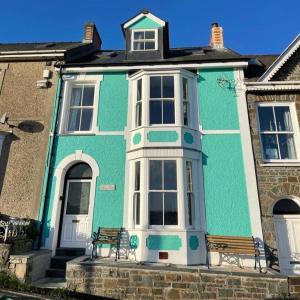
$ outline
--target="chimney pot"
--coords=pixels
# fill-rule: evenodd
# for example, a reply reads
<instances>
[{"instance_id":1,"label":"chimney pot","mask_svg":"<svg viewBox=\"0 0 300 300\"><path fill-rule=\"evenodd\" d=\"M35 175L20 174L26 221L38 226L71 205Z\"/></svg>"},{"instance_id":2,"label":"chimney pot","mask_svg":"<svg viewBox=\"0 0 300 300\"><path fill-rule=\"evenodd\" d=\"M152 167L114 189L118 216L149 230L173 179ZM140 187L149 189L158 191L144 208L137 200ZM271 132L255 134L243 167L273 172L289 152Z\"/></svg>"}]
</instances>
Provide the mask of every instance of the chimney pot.
<instances>
[{"instance_id":1,"label":"chimney pot","mask_svg":"<svg viewBox=\"0 0 300 300\"><path fill-rule=\"evenodd\" d=\"M96 47L94 48L100 49L101 47L102 41L98 32L96 26L93 22L89 22L84 25L84 36L82 42L85 43L91 43Z\"/></svg>"},{"instance_id":2,"label":"chimney pot","mask_svg":"<svg viewBox=\"0 0 300 300\"><path fill-rule=\"evenodd\" d=\"M223 28L219 26L220 25L216 22L215 22L213 23L212 24L211 33L210 46L213 48L224 48L223 37Z\"/></svg>"}]
</instances>

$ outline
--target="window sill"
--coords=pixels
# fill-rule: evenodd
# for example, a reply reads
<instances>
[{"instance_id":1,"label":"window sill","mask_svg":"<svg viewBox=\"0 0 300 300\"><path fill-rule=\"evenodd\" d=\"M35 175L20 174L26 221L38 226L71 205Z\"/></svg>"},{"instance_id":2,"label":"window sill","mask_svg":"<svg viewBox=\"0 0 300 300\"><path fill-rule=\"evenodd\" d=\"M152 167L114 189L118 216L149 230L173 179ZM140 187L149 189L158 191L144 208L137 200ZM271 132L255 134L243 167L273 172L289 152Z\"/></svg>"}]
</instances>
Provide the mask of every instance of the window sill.
<instances>
[{"instance_id":1,"label":"window sill","mask_svg":"<svg viewBox=\"0 0 300 300\"><path fill-rule=\"evenodd\" d=\"M266 167L281 167L288 166L286 167L300 166L300 161L294 161L290 162L286 161L285 163L285 161L281 161L275 162L274 161L270 162L265 161L261 163L259 163L259 166Z\"/></svg>"},{"instance_id":2,"label":"window sill","mask_svg":"<svg viewBox=\"0 0 300 300\"><path fill-rule=\"evenodd\" d=\"M61 133L57 135L59 136L94 136L97 134L93 132L77 132L75 133Z\"/></svg>"}]
</instances>

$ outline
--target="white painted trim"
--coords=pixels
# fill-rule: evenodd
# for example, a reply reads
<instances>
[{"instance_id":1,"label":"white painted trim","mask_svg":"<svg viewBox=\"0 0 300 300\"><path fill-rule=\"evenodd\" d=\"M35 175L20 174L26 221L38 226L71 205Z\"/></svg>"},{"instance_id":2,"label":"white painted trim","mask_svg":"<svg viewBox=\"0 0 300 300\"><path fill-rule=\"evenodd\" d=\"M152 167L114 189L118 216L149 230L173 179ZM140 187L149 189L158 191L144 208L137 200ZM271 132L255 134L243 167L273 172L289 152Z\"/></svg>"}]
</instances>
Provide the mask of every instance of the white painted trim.
<instances>
[{"instance_id":1,"label":"white painted trim","mask_svg":"<svg viewBox=\"0 0 300 300\"><path fill-rule=\"evenodd\" d=\"M290 102L262 102L256 103L256 105L257 127L260 141L260 149L262 156L262 161L265 163L280 163L284 164L295 163L299 162L300 156L300 139L299 124L296 109L295 104L296 103L288 101ZM262 134L260 128L260 122L259 118L258 109L260 107L274 107L277 106L288 106L290 110L291 119L293 128L293 131L291 131L294 136L294 140L296 155L297 159L268 159L264 158L264 154L262 140L261 138ZM278 133L280 131L274 131L274 134Z\"/></svg>"},{"instance_id":2,"label":"white painted trim","mask_svg":"<svg viewBox=\"0 0 300 300\"><path fill-rule=\"evenodd\" d=\"M258 189L256 179L255 165L254 161L249 121L245 91L246 89L243 83L242 86L237 93L237 102L239 118L239 122L241 134L241 140L243 156L246 185L250 218L251 226L252 230L252 234L254 238L260 241L260 249L262 256L261 263L262 267L266 267L266 264L264 252L264 243L260 214L260 209L258 193ZM234 78L236 82L244 83L244 75L242 69L235 69L234 72Z\"/></svg>"},{"instance_id":3,"label":"white painted trim","mask_svg":"<svg viewBox=\"0 0 300 300\"><path fill-rule=\"evenodd\" d=\"M288 90L286 91L293 90L300 90L300 81L284 81L286 82L278 81L270 82L250 82L246 83L247 92L248 91L275 91L280 90L278 91L283 91Z\"/></svg>"},{"instance_id":4,"label":"white painted trim","mask_svg":"<svg viewBox=\"0 0 300 300\"><path fill-rule=\"evenodd\" d=\"M100 99L100 84L103 79L103 75L91 75L81 74L79 75L75 75L68 78L67 76L63 77L63 88L61 93L62 97L62 105L60 111L59 134L76 135L85 135L94 134L99 132L97 125L98 115L98 111ZM68 132L66 128L67 126L69 116L68 115L68 111L72 88L75 85L95 85L94 96L93 110L92 129L88 131Z\"/></svg>"},{"instance_id":5,"label":"white painted trim","mask_svg":"<svg viewBox=\"0 0 300 300\"><path fill-rule=\"evenodd\" d=\"M62 57L65 55L62 53L58 53L48 54L44 53L46 54L36 54L32 53L34 54L30 54L14 55L16 54L8 55L0 55L0 58L12 58L17 57L15 58L22 57Z\"/></svg>"},{"instance_id":6,"label":"white painted trim","mask_svg":"<svg viewBox=\"0 0 300 300\"><path fill-rule=\"evenodd\" d=\"M47 249L51 249L54 256L57 244L59 227L61 208L62 210L61 204L62 205L60 198L63 194L66 173L71 166L79 162L85 162L91 167L93 175L91 182L90 206L93 210L94 204L96 188L96 181L99 174L99 168L97 163L95 159L88 155L82 152L82 150L76 150L74 153L64 158L57 166L55 170L54 176L56 177L56 183L53 201L51 218L50 227L50 232L49 236L46 240L45 247ZM88 232L92 232L93 211L90 218L89 217ZM91 249L91 245L90 240L86 247L87 254Z\"/></svg>"},{"instance_id":7,"label":"white painted trim","mask_svg":"<svg viewBox=\"0 0 300 300\"><path fill-rule=\"evenodd\" d=\"M269 81L280 69L295 52L296 52L300 45L300 35L299 33L296 37L288 46L282 53L272 64L268 69L258 80L260 82L265 81Z\"/></svg>"},{"instance_id":8,"label":"white painted trim","mask_svg":"<svg viewBox=\"0 0 300 300\"><path fill-rule=\"evenodd\" d=\"M31 53L29 54L35 53L33 54L38 53L54 53L61 52L65 52L68 50L62 49L60 50L35 50L19 51L2 51L0 52L1 56L3 54L21 54L23 53L27 54Z\"/></svg>"},{"instance_id":9,"label":"white painted trim","mask_svg":"<svg viewBox=\"0 0 300 300\"><path fill-rule=\"evenodd\" d=\"M129 27L133 24L144 17L146 17L150 19L155 22L164 27L166 22L161 19L150 13L150 12L146 14L142 12L143 13L141 13L124 24L123 23L123 28L125 29Z\"/></svg>"},{"instance_id":10,"label":"white painted trim","mask_svg":"<svg viewBox=\"0 0 300 300\"><path fill-rule=\"evenodd\" d=\"M286 162L286 163L281 161L277 163L274 162L270 163L260 163L259 165L263 167L293 167L298 166L296 167L300 166L300 161L298 162L289 162L291 163Z\"/></svg>"},{"instance_id":11,"label":"white painted trim","mask_svg":"<svg viewBox=\"0 0 300 300\"><path fill-rule=\"evenodd\" d=\"M184 69L210 69L219 68L242 67L247 67L249 62L221 62L219 63L206 63L176 64L154 65L141 65L125 66L121 66L87 67L63 67L62 73L64 74L77 72L75 73L103 72L108 71L112 72L117 71L115 72L122 71L135 70L139 69L144 70L171 70L183 68ZM54 70L58 71L61 69L57 68Z\"/></svg>"},{"instance_id":12,"label":"white painted trim","mask_svg":"<svg viewBox=\"0 0 300 300\"><path fill-rule=\"evenodd\" d=\"M130 51L135 52L142 52L146 51L146 52L150 51L154 51L158 50L158 29L133 29L131 32L131 47ZM134 50L134 42L141 42L152 41L154 40L155 44L155 48L153 49L152 49ZM139 32L146 32L153 31L154 31L155 37L154 35L154 39L147 39L145 38L142 40L134 40L134 33Z\"/></svg>"},{"instance_id":13,"label":"white painted trim","mask_svg":"<svg viewBox=\"0 0 300 300\"><path fill-rule=\"evenodd\" d=\"M200 134L203 135L214 135L231 134L240 134L240 130L202 130L204 129L200 130Z\"/></svg>"}]
</instances>

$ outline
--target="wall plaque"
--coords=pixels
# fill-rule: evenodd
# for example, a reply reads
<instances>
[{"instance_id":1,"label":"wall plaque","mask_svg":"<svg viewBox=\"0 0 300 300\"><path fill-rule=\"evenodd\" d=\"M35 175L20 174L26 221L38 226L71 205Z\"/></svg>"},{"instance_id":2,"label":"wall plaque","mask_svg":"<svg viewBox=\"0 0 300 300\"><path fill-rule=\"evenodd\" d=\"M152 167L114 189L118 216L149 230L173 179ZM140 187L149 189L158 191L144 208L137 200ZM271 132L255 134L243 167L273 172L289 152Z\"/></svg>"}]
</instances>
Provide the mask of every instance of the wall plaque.
<instances>
[{"instance_id":1,"label":"wall plaque","mask_svg":"<svg viewBox=\"0 0 300 300\"><path fill-rule=\"evenodd\" d=\"M104 185L100 185L100 190L101 190L105 191L116 190L116 185L114 184L108 184Z\"/></svg>"}]
</instances>

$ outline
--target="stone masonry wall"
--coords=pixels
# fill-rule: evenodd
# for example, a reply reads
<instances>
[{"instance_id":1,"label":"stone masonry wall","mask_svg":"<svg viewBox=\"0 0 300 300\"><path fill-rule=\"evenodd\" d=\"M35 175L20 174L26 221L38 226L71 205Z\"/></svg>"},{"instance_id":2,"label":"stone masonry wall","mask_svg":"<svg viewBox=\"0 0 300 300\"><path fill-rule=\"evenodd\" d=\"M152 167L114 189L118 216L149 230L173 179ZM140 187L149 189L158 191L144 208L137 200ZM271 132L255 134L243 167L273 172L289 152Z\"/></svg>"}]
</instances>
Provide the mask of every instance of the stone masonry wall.
<instances>
[{"instance_id":1,"label":"stone masonry wall","mask_svg":"<svg viewBox=\"0 0 300 300\"><path fill-rule=\"evenodd\" d=\"M287 299L289 292L288 277L269 275L271 274L221 272L185 268L181 269L168 267L157 267L135 266L131 267L127 264L120 263L111 265L104 263L99 264L77 263L73 262L67 263L67 280L68 288L81 292L101 296L110 297L116 299L141 299L145 300L160 299L268 299ZM295 278L290 287L292 299L296 299L300 297L299 284L299 278Z\"/></svg>"},{"instance_id":2,"label":"stone masonry wall","mask_svg":"<svg viewBox=\"0 0 300 300\"><path fill-rule=\"evenodd\" d=\"M255 92L247 95L248 109L254 156L256 168L258 187L262 218L262 225L264 237L264 240L267 246L267 254L270 258L272 267L278 265L277 257L270 255L271 252L276 253L277 245L272 210L275 203L280 199L290 196L295 196L300 198L300 166L290 165L292 166L269 166L263 162L262 157L256 110L257 103L264 102L291 102L296 103L296 108L298 119L300 121L300 94L295 92L285 93L276 92L276 93L264 93Z\"/></svg>"}]
</instances>

